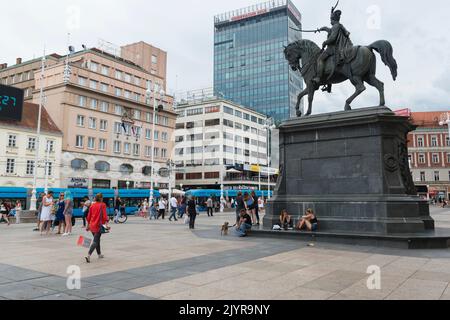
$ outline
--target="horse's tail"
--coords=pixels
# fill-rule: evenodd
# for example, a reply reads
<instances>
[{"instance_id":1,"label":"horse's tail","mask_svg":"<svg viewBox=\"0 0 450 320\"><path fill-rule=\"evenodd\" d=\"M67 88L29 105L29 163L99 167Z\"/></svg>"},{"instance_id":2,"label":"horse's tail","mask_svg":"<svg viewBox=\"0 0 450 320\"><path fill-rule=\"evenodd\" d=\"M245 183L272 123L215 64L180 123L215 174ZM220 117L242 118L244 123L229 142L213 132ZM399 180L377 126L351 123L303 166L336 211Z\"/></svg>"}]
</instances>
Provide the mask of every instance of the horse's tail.
<instances>
[{"instance_id":1,"label":"horse's tail","mask_svg":"<svg viewBox=\"0 0 450 320\"><path fill-rule=\"evenodd\" d=\"M398 66L396 61L394 57L393 56L393 50L392 46L388 41L384 40L380 40L375 42L368 46L371 50L373 50L377 51L380 55L384 64L388 66L390 68L394 81L396 80L398 74L397 72Z\"/></svg>"}]
</instances>

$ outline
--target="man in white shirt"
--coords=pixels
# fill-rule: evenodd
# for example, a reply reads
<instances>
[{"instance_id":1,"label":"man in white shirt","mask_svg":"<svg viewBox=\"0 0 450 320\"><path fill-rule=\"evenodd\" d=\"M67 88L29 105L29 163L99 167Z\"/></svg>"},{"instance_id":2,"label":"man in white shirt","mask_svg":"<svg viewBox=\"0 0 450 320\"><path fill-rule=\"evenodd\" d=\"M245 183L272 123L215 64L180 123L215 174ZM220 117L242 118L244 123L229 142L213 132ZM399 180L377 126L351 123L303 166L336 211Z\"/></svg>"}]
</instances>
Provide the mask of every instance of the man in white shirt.
<instances>
[{"instance_id":1,"label":"man in white shirt","mask_svg":"<svg viewBox=\"0 0 450 320\"><path fill-rule=\"evenodd\" d=\"M178 201L173 195L171 199L170 198L171 215L169 219L171 222L173 217L175 221L178 221L176 217L177 210L178 206Z\"/></svg>"},{"instance_id":2,"label":"man in white shirt","mask_svg":"<svg viewBox=\"0 0 450 320\"><path fill-rule=\"evenodd\" d=\"M166 203L165 199L161 197L161 198L158 205L159 207L159 211L158 220L161 216L163 220L165 219Z\"/></svg>"}]
</instances>

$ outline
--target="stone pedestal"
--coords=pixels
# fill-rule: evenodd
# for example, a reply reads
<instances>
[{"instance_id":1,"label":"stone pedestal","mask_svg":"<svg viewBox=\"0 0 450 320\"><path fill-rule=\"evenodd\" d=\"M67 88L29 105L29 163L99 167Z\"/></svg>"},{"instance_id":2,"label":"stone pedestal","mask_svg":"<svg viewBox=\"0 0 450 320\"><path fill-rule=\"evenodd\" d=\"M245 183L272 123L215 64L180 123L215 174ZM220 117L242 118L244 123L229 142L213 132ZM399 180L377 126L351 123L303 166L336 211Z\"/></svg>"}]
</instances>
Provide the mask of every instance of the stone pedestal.
<instances>
[{"instance_id":1,"label":"stone pedestal","mask_svg":"<svg viewBox=\"0 0 450 320\"><path fill-rule=\"evenodd\" d=\"M277 223L282 209L287 209L297 222L308 208L313 208L319 220L319 232L387 234L394 233L415 233L434 230L434 222L430 216L428 203L420 199L417 195L409 167L407 144L407 134L415 129L408 118L396 116L389 108L368 108L351 111L326 114L285 121L280 128L280 155L281 171L274 198L269 204L264 223L264 228L270 228Z\"/></svg>"}]
</instances>

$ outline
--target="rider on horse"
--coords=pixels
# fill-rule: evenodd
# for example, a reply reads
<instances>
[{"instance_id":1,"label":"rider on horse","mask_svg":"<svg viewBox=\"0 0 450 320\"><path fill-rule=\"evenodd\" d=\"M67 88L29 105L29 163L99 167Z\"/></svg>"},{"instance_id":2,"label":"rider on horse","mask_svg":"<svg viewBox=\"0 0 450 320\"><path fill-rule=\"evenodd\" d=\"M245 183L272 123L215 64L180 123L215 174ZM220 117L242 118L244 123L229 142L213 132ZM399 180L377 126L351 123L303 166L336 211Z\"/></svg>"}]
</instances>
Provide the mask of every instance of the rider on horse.
<instances>
[{"instance_id":1,"label":"rider on horse","mask_svg":"<svg viewBox=\"0 0 450 320\"><path fill-rule=\"evenodd\" d=\"M344 57L344 50L349 47L351 47L354 45L350 39L350 33L346 29L340 22L342 12L339 10L335 11L333 7L331 15L331 22L332 28L324 27L317 31L326 31L328 34L328 38L323 44L323 49L318 59L317 76L312 80L315 84L319 86L322 82L325 67L325 63L328 58L334 56L334 69L339 65L340 65ZM331 83L328 86L328 91L331 92Z\"/></svg>"}]
</instances>

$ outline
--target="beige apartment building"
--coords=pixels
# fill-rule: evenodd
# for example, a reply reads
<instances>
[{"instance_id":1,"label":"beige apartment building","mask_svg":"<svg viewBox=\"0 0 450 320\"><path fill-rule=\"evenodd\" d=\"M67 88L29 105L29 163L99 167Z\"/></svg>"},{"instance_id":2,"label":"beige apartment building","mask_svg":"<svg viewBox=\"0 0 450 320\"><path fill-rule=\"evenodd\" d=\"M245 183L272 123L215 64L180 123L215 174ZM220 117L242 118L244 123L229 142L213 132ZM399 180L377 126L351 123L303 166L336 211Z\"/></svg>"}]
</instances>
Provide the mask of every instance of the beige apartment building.
<instances>
[{"instance_id":1,"label":"beige apartment building","mask_svg":"<svg viewBox=\"0 0 450 320\"><path fill-rule=\"evenodd\" d=\"M47 59L47 67L42 78L40 68L34 70L35 87L33 93L33 102L39 102L39 89L43 84L45 95L45 107L56 124L63 132L61 183L62 187L101 188L150 188L152 151L154 155L155 165L153 169L153 177L157 188L168 188L170 178L158 176L159 169L166 168L174 143L173 137L176 119L176 114L173 110L173 97L161 96L160 91L166 89L166 75L148 71L148 65L135 63L130 58L124 59L94 48L78 52L58 59L57 63L53 63L52 58ZM157 59L151 58L155 55L148 46L138 44L129 46L123 52L135 51L135 56L150 57L154 70L165 70L166 56L165 52L158 52ZM155 130L153 130L153 103L164 106L156 115ZM153 89L150 96L146 94L148 87ZM66 59L71 69L68 74ZM165 66L159 67L159 62ZM15 67L20 71L20 65ZM151 150L154 142L155 148Z\"/></svg>"}]
</instances>

